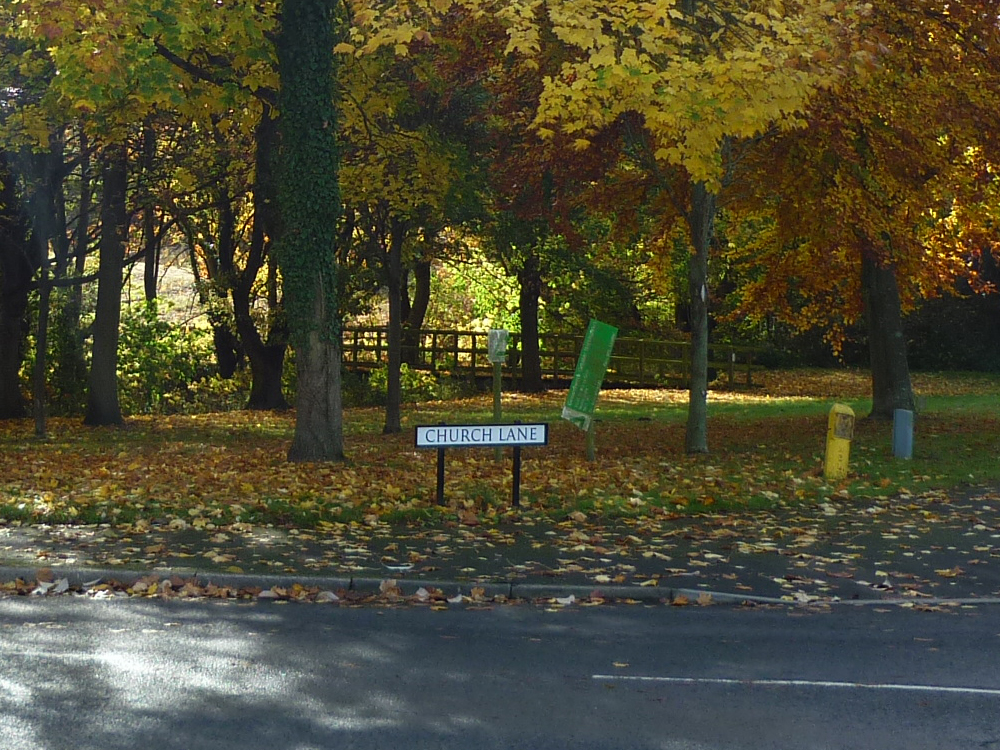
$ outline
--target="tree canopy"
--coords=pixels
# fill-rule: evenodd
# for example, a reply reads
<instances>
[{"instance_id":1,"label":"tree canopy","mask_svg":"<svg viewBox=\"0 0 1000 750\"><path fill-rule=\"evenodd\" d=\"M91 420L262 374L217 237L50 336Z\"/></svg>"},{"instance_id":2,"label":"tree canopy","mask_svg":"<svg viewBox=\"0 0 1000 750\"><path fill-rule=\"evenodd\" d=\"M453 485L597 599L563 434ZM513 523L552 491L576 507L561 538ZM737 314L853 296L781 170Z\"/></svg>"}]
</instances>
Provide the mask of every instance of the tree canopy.
<instances>
[{"instance_id":1,"label":"tree canopy","mask_svg":"<svg viewBox=\"0 0 1000 750\"><path fill-rule=\"evenodd\" d=\"M539 301L580 276L609 279L589 287L674 294L693 347L687 451L706 452L709 322L722 294L731 294L733 314L820 330L836 350L859 320L867 323L877 415L911 401L901 317L927 297L962 288L985 292L996 246L998 135L988 124L1000 105L999 4L841 0L461 0L225 2L169 0L76 3L69 0L13 0L1 9L0 68L9 84L0 93L1 218L7 228L0 251L2 350L23 362L29 292L48 283L85 286L94 275L113 292L131 263L147 262L147 297L155 297L156 258L164 243L187 244L198 279L211 281L217 351L229 350L232 368L246 355L260 380L258 405L282 406L280 382L285 330L297 352L299 405L319 406L290 453L303 458L340 458L338 336L343 315L356 312L389 289L390 392L398 394L402 327L410 322L410 279L419 279L424 310L431 261L448 254L489 253L519 284L523 331L539 324ZM0 384L4 415L17 413L19 374L8 367ZM95 337L93 351L114 381L113 353ZM89 330L76 313L65 319L81 341ZM715 290L717 263L731 271L729 286ZM635 305L593 305L634 317ZM387 415L386 430L399 429L398 413ZM105 301L106 317L117 328L114 306Z\"/></svg>"}]
</instances>

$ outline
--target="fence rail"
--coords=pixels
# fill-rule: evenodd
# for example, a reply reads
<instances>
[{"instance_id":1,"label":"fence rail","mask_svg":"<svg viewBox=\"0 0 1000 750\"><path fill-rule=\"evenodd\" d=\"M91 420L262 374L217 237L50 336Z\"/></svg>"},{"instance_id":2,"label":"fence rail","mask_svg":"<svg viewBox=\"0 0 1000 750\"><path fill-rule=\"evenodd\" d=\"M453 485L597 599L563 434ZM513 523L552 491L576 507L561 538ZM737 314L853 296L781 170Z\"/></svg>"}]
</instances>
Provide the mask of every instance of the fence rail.
<instances>
[{"instance_id":1,"label":"fence rail","mask_svg":"<svg viewBox=\"0 0 1000 750\"><path fill-rule=\"evenodd\" d=\"M621 337L616 340L606 380L610 384L656 387L688 380L690 372L691 343L683 341L666 341L642 338ZM403 359L417 369L444 371L455 375L489 377L494 369L487 357L488 334L484 332L436 329L420 330L416 349L404 346ZM370 370L385 364L388 359L387 332L386 327L353 327L343 329L343 357L346 368L353 370ZM542 334L539 341L542 377L557 382L571 381L584 337L580 335L558 334ZM751 346L728 344L709 344L709 368L714 369L734 387L739 379L747 386L753 385L753 373L763 368L754 361L760 350ZM502 368L503 376L517 380L521 377L520 336L511 333L507 361Z\"/></svg>"}]
</instances>

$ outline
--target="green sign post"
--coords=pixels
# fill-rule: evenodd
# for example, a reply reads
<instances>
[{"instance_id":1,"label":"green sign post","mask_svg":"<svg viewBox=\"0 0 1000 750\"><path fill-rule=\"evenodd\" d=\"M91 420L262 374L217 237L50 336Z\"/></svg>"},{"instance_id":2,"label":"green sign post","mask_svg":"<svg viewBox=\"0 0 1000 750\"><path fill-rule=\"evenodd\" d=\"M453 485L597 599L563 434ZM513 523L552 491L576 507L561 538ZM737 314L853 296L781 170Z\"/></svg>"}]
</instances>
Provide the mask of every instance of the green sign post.
<instances>
[{"instance_id":1,"label":"green sign post","mask_svg":"<svg viewBox=\"0 0 1000 750\"><path fill-rule=\"evenodd\" d=\"M607 370L618 329L612 326L592 319L585 336L572 381L561 416L588 433L588 458L593 459L593 417L600 390Z\"/></svg>"},{"instance_id":2,"label":"green sign post","mask_svg":"<svg viewBox=\"0 0 1000 750\"><path fill-rule=\"evenodd\" d=\"M494 421L500 422L502 418L501 392L502 388L502 364L506 361L509 336L509 331L502 329L491 329L488 334L488 359L493 365L493 413ZM496 447L494 456L495 462L501 462L503 457L502 448Z\"/></svg>"}]
</instances>

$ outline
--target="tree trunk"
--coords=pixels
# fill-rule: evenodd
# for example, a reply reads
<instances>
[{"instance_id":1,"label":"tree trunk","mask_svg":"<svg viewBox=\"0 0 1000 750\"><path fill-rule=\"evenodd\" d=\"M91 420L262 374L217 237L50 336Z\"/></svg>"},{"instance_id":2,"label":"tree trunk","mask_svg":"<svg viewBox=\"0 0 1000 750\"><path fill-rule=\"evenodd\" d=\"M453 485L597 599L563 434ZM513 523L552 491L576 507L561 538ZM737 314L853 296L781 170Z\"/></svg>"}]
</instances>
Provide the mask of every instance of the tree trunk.
<instances>
[{"instance_id":1,"label":"tree trunk","mask_svg":"<svg viewBox=\"0 0 1000 750\"><path fill-rule=\"evenodd\" d=\"M341 372L341 343L339 337L323 336L318 328L309 333L306 345L298 348L296 354L298 389L296 401L296 421L294 437L288 455L289 461L310 461L343 460ZM314 319L318 321L328 320L324 290L318 287L314 295ZM316 287L322 286L321 278L316 276Z\"/></svg>"},{"instance_id":2,"label":"tree trunk","mask_svg":"<svg viewBox=\"0 0 1000 750\"><path fill-rule=\"evenodd\" d=\"M24 358L24 349L26 317L28 302L28 285L19 290L20 282L16 277L21 270L14 271L9 258L3 258L7 251L0 248L0 276L3 282L0 292L0 362L0 419L19 419L27 415L26 405L21 385L20 368Z\"/></svg>"},{"instance_id":3,"label":"tree trunk","mask_svg":"<svg viewBox=\"0 0 1000 750\"><path fill-rule=\"evenodd\" d=\"M540 262L536 253L532 252L526 258L518 276L520 286L519 299L519 310L521 326L521 372L520 390L524 392L540 392L544 390L540 357L539 334L538 320L539 316L539 300L541 292L541 281Z\"/></svg>"},{"instance_id":4,"label":"tree trunk","mask_svg":"<svg viewBox=\"0 0 1000 750\"><path fill-rule=\"evenodd\" d=\"M685 444L687 453L707 453L708 323L708 263L709 249L712 239L718 197L702 182L692 186L691 210L688 219L692 249L689 263L688 284L690 304L691 365L688 413Z\"/></svg>"},{"instance_id":5,"label":"tree trunk","mask_svg":"<svg viewBox=\"0 0 1000 750\"><path fill-rule=\"evenodd\" d=\"M873 406L869 418L881 420L891 420L895 409L914 410L914 400L908 366L906 341L903 333L900 300L895 269L893 265L880 265L870 247L865 247L862 256L862 289L865 315L868 331L872 383Z\"/></svg>"},{"instance_id":6,"label":"tree trunk","mask_svg":"<svg viewBox=\"0 0 1000 750\"><path fill-rule=\"evenodd\" d=\"M233 207L233 200L225 185L220 185L215 194L215 204L218 212L217 261L215 276L212 280L212 292L220 301L220 306L237 282L237 275L235 267L236 240L236 218ZM244 350L226 315L219 312L209 314L220 377L228 379L233 376L243 360ZM212 264L207 266L211 272Z\"/></svg>"},{"instance_id":7,"label":"tree trunk","mask_svg":"<svg viewBox=\"0 0 1000 750\"><path fill-rule=\"evenodd\" d=\"M48 329L51 296L50 257L50 241L57 260L68 255L68 239L65 223L65 207L62 194L63 142L60 136L50 135L48 151L33 153L27 161L30 165L29 211L31 222L31 248L36 255L35 266L38 270L38 311L35 340L35 361L32 375L33 409L36 437L44 437L46 433L46 412Z\"/></svg>"},{"instance_id":8,"label":"tree trunk","mask_svg":"<svg viewBox=\"0 0 1000 750\"><path fill-rule=\"evenodd\" d=\"M250 251L244 268L231 288L231 294L236 330L250 365L251 373L251 390L246 408L252 410L282 410L290 408L282 389L283 367L287 346L284 341L265 344L251 313L251 295L254 282L265 261L265 247L269 212L264 204L270 199L265 197L267 188L262 186L262 181L266 178L260 164L264 149L258 127L258 164L254 195L254 212Z\"/></svg>"},{"instance_id":9,"label":"tree trunk","mask_svg":"<svg viewBox=\"0 0 1000 750\"><path fill-rule=\"evenodd\" d=\"M83 402L87 379L87 365L84 353L85 336L80 326L83 300L83 285L78 283L57 292L56 319L53 328L54 347L59 356L53 364L53 375L54 399L64 413L77 413ZM84 275L89 248L89 232L92 198L91 189L89 147L85 131L80 127L78 134L80 153L80 175L75 237L73 274L78 277ZM57 263L56 274L60 278L66 275L69 267L67 257L63 265Z\"/></svg>"},{"instance_id":10,"label":"tree trunk","mask_svg":"<svg viewBox=\"0 0 1000 750\"><path fill-rule=\"evenodd\" d=\"M42 253L38 288L39 296L36 335L36 356L33 375L33 412L36 437L42 438L46 436L46 402L48 333L51 293L52 288L48 270L48 250L47 243Z\"/></svg>"},{"instance_id":11,"label":"tree trunk","mask_svg":"<svg viewBox=\"0 0 1000 750\"><path fill-rule=\"evenodd\" d=\"M240 367L244 353L240 340L229 326L222 322L215 321L210 323L213 334L213 345L220 377L224 379L232 378Z\"/></svg>"},{"instance_id":12,"label":"tree trunk","mask_svg":"<svg viewBox=\"0 0 1000 750\"><path fill-rule=\"evenodd\" d=\"M266 344L250 313L250 300L252 289L261 269L268 263L268 306L273 312L278 306L276 290L273 294L270 288L272 257L268 250L268 236L273 244L277 236L278 217L274 214L277 203L275 179L272 166L272 155L277 142L276 122L269 107L265 106L255 134L255 178L253 194L254 209L250 251L244 268L232 290L232 298L237 330L250 365L252 382L247 408L255 410L283 410L290 407L283 392L282 380L287 344L284 328L275 323L271 323Z\"/></svg>"},{"instance_id":13,"label":"tree trunk","mask_svg":"<svg viewBox=\"0 0 1000 750\"><path fill-rule=\"evenodd\" d=\"M155 164L157 144L156 131L147 126L143 131L142 145L143 149L143 170L147 194L143 208L144 282L144 292L146 301L154 301L157 297L161 243L156 227L155 210L156 206L152 191L152 172Z\"/></svg>"},{"instance_id":14,"label":"tree trunk","mask_svg":"<svg viewBox=\"0 0 1000 750\"><path fill-rule=\"evenodd\" d=\"M406 314L402 334L402 361L412 367L417 365L419 352L420 336L426 314L429 307L431 291L431 262L427 260L419 260L414 263L412 271L414 276L414 290L413 299ZM408 300L408 292L404 288L404 294Z\"/></svg>"},{"instance_id":15,"label":"tree trunk","mask_svg":"<svg viewBox=\"0 0 1000 750\"><path fill-rule=\"evenodd\" d=\"M26 417L27 410L20 377L20 370L25 352L24 347L27 330L27 314L30 286L37 254L30 248L28 220L21 209L21 202L15 187L15 180L6 152L0 151L0 420Z\"/></svg>"},{"instance_id":16,"label":"tree trunk","mask_svg":"<svg viewBox=\"0 0 1000 750\"><path fill-rule=\"evenodd\" d=\"M291 461L343 460L341 385L341 337L336 256L338 215L340 208L336 110L333 103L335 72L332 0L283 0L277 50L280 86L280 162L279 177L280 237L278 257L284 283L284 300L296 356L298 379L295 434L287 457Z\"/></svg>"},{"instance_id":17,"label":"tree trunk","mask_svg":"<svg viewBox=\"0 0 1000 750\"><path fill-rule=\"evenodd\" d=\"M106 147L102 160L103 185L101 209L101 227L98 292L93 329L93 343L87 406L84 419L85 425L113 425L122 423L117 376L118 349L125 246L127 235L127 147L123 144Z\"/></svg>"},{"instance_id":18,"label":"tree trunk","mask_svg":"<svg viewBox=\"0 0 1000 750\"><path fill-rule=\"evenodd\" d=\"M288 344L262 344L259 349L255 346L246 348L250 364L252 381L250 393L246 407L248 410L277 411L287 410L291 407L284 394L283 384L284 363Z\"/></svg>"},{"instance_id":19,"label":"tree trunk","mask_svg":"<svg viewBox=\"0 0 1000 750\"><path fill-rule=\"evenodd\" d=\"M390 232L385 257L385 266L389 308L387 338L387 396L383 434L392 434L401 432L401 406L402 398L401 375L402 331L402 303L403 287L402 247L406 231L405 223L395 219L389 219Z\"/></svg>"}]
</instances>

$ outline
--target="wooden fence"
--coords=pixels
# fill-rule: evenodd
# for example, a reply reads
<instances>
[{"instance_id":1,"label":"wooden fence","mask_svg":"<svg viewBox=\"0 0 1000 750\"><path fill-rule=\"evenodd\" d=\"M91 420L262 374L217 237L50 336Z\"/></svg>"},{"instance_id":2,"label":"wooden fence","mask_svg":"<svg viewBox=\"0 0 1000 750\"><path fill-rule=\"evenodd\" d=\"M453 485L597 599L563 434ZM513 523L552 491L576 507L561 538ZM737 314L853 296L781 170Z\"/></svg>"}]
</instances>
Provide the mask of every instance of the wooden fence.
<instances>
[{"instance_id":1,"label":"wooden fence","mask_svg":"<svg viewBox=\"0 0 1000 750\"><path fill-rule=\"evenodd\" d=\"M652 387L688 382L690 370L691 343L682 341L665 341L641 338L620 337L616 340L606 380L609 385ZM416 353L406 352L416 368L445 372L459 376L490 377L493 369L487 357L487 332L425 329L420 332ZM346 368L353 370L369 370L387 363L387 332L385 327L351 327L343 330L343 357ZM571 381L584 337L580 335L541 334L539 344L543 378L558 383ZM729 385L735 386L739 380L748 386L753 385L753 373L763 368L753 361L760 350L751 346L727 344L709 344L709 367L728 380ZM508 358L502 369L504 377L517 380L521 373L519 335L511 333L508 349Z\"/></svg>"}]
</instances>

